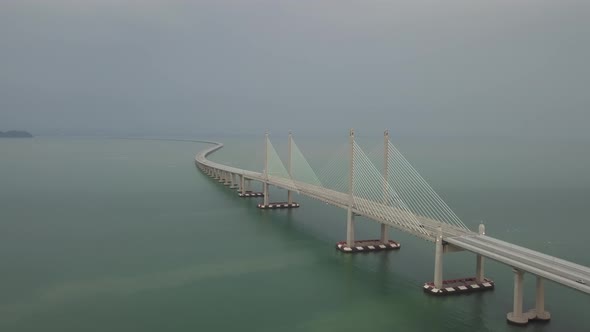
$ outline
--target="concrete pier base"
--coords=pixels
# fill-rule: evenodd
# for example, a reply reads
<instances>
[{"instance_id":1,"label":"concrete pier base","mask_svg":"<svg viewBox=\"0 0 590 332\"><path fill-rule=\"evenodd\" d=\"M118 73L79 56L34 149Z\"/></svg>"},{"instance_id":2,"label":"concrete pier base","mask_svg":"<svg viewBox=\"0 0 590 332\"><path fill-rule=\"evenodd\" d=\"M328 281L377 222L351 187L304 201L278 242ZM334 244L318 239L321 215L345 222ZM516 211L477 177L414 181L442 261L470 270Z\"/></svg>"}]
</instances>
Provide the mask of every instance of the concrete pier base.
<instances>
[{"instance_id":1,"label":"concrete pier base","mask_svg":"<svg viewBox=\"0 0 590 332\"><path fill-rule=\"evenodd\" d=\"M514 325L521 325L519 326L527 325L529 321L528 316L527 316L523 314L517 315L512 312L508 313L506 318L508 323Z\"/></svg>"},{"instance_id":2,"label":"concrete pier base","mask_svg":"<svg viewBox=\"0 0 590 332\"><path fill-rule=\"evenodd\" d=\"M533 321L546 322L550 321L551 317L550 313L546 311L541 312L541 314L538 314L536 309L530 309L526 314L528 318L529 321Z\"/></svg>"},{"instance_id":3,"label":"concrete pier base","mask_svg":"<svg viewBox=\"0 0 590 332\"><path fill-rule=\"evenodd\" d=\"M250 198L259 197L263 197L265 193L261 192L244 191L238 193L239 197Z\"/></svg>"},{"instance_id":4,"label":"concrete pier base","mask_svg":"<svg viewBox=\"0 0 590 332\"><path fill-rule=\"evenodd\" d=\"M275 203L263 204L258 204L257 207L261 209L283 209L298 208L301 206L297 203L293 202L294 203L282 202L273 202Z\"/></svg>"},{"instance_id":5,"label":"concrete pier base","mask_svg":"<svg viewBox=\"0 0 590 332\"><path fill-rule=\"evenodd\" d=\"M383 243L380 239L376 239L372 240L361 240L353 242L351 247L348 245L346 241L341 241L336 244L336 248L341 251L347 253L351 253L368 252L390 250L395 250L400 249L401 245L397 242L390 240L389 239L387 243Z\"/></svg>"},{"instance_id":6,"label":"concrete pier base","mask_svg":"<svg viewBox=\"0 0 590 332\"><path fill-rule=\"evenodd\" d=\"M494 281L490 279L485 278L478 282L476 277L470 277L466 278L447 280L443 280L440 288L435 286L434 282L428 282L424 284L423 289L427 294L439 296L454 295L493 290L495 287Z\"/></svg>"}]
</instances>

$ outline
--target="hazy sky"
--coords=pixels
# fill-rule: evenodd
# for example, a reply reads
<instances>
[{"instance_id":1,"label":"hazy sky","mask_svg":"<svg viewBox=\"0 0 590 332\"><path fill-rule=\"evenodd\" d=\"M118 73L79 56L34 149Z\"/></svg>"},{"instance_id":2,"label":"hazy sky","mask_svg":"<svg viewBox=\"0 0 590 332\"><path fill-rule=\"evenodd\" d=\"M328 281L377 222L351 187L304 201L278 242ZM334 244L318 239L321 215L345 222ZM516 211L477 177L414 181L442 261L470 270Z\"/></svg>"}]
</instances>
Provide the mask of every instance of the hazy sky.
<instances>
[{"instance_id":1,"label":"hazy sky","mask_svg":"<svg viewBox=\"0 0 590 332\"><path fill-rule=\"evenodd\" d=\"M268 128L273 132L283 132L290 128L298 132L344 133L352 126L363 132L379 134L385 127L403 135L479 135L574 136L590 138L590 1L550 0L445 0L193 0L0 0L0 130L24 129L43 134L67 133L118 134L196 134L218 132L258 133Z\"/></svg>"}]
</instances>

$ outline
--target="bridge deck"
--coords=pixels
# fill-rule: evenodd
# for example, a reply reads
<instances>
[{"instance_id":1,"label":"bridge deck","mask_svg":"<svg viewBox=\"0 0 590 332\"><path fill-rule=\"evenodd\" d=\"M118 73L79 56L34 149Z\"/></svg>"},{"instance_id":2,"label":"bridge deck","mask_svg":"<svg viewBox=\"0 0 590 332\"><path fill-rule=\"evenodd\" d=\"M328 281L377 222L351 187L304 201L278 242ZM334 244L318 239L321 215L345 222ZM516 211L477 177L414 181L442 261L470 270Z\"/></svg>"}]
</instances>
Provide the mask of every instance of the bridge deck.
<instances>
[{"instance_id":1,"label":"bridge deck","mask_svg":"<svg viewBox=\"0 0 590 332\"><path fill-rule=\"evenodd\" d=\"M377 202L355 197L354 201L353 212L429 241L434 241L439 227L442 228L444 240L453 245L508 265L536 275L585 293L590 293L590 268L519 246L444 223ZM208 160L207 156L223 147L222 143L210 142L214 146L199 153L195 159L198 164L232 173L239 174L249 179L267 182L271 185L285 189L294 191L329 204L343 208L348 208L350 198L349 194L340 192L319 186L284 178L275 177L271 176L267 178L264 174L225 165Z\"/></svg>"}]
</instances>

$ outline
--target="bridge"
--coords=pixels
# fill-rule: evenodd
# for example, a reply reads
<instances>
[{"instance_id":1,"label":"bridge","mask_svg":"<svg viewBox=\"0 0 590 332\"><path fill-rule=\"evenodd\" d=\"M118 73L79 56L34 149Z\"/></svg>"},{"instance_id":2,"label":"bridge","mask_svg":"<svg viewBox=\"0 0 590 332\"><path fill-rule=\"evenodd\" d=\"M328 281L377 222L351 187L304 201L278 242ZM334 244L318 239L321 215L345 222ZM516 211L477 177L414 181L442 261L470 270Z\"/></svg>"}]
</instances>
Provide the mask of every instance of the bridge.
<instances>
[{"instance_id":1,"label":"bridge","mask_svg":"<svg viewBox=\"0 0 590 332\"><path fill-rule=\"evenodd\" d=\"M294 141L293 135L289 132L287 168L283 163L269 139L269 133L265 134L264 168L261 173L213 162L206 157L223 147L222 143L208 142L214 146L200 152L195 158L195 164L201 171L238 191L241 197L263 197L263 203L257 206L262 209L289 208L300 207L293 200L293 193L297 193L343 209L347 209L346 240L338 244L338 250L349 253L394 249L399 249L400 245L388 239L390 227L435 244L434 280L424 284L424 292L434 295L446 295L493 289L493 281L484 277L484 257L510 266L514 272L514 288L513 311L507 314L507 322L523 326L534 320L547 321L552 317L545 309L544 280L549 280L586 294L590 293L590 268L485 235L485 226L481 223L477 231L470 230L418 173L391 142L388 130L384 134L383 148L380 152L381 168L377 166L356 142L354 132L351 128L342 158L335 158L337 165L345 165L346 174L338 174L336 166L329 169L336 176L336 181L329 183L314 171ZM475 254L476 275L467 279L443 280L443 254L467 250ZM361 215L381 224L380 238L376 240L357 240L354 232L355 216ZM523 311L523 285L525 272L536 276L535 307L528 311ZM275 203L270 201L269 186L287 189L287 201ZM252 180L261 183L263 191L253 193L250 189Z\"/></svg>"}]
</instances>

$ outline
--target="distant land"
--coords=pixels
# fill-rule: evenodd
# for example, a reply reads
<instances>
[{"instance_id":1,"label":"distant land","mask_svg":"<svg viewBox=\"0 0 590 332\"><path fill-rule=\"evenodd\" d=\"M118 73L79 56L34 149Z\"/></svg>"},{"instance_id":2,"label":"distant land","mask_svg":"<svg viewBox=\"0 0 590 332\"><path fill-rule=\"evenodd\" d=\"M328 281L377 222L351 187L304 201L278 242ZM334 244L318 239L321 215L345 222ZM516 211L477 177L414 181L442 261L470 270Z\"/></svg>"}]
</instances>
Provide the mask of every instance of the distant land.
<instances>
[{"instance_id":1,"label":"distant land","mask_svg":"<svg viewBox=\"0 0 590 332\"><path fill-rule=\"evenodd\" d=\"M20 131L12 130L13 131L8 131L4 132L0 131L0 138L30 138L34 136L28 132L24 131Z\"/></svg>"}]
</instances>

